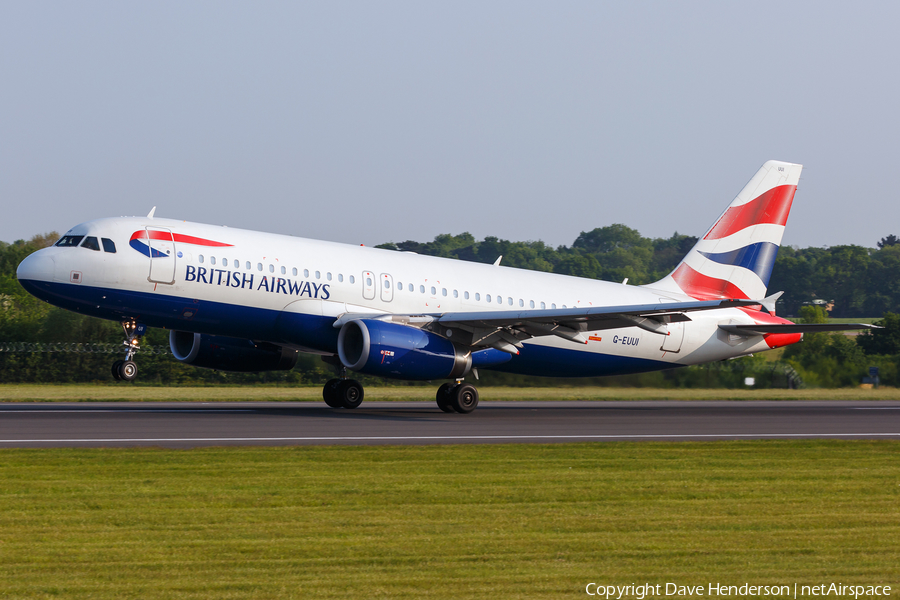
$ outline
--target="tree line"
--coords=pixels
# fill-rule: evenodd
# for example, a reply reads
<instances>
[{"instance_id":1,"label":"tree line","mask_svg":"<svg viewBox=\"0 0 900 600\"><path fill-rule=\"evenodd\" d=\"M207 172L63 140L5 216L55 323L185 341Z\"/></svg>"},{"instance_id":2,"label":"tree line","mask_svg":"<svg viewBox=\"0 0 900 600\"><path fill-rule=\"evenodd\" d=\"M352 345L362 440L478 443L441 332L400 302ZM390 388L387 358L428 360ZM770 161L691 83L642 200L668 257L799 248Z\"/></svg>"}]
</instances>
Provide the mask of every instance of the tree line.
<instances>
[{"instance_id":1,"label":"tree line","mask_svg":"<svg viewBox=\"0 0 900 600\"><path fill-rule=\"evenodd\" d=\"M407 241L379 245L384 248L492 264L502 254L502 264L508 266L618 282L628 279L629 284L638 285L652 283L670 273L699 239L675 232L670 238L645 238L636 230L620 223L581 233L571 246L551 247L540 241L515 242L492 237L477 241L470 233L437 235L432 242ZM892 234L877 241L876 248L848 245L819 248L782 247L778 253L768 288L770 292L785 291L779 302L779 314L798 316L801 307L817 300L833 301L832 317L879 317L886 312L900 312L900 241Z\"/></svg>"},{"instance_id":2,"label":"tree line","mask_svg":"<svg viewBox=\"0 0 900 600\"><path fill-rule=\"evenodd\" d=\"M843 246L804 249L784 247L779 251L768 290L785 292L777 313L813 321L829 318L823 307L810 304L815 300L835 301L831 317L881 317L887 329L853 338L839 334L806 335L804 342L786 349L784 365L767 362L764 355L708 366L618 377L567 381L553 380L553 384L576 384L695 387L740 386L745 375L755 376L761 385L786 385L794 373L809 385L842 386L857 384L870 365L880 366L883 383L897 386L900 349L900 241L893 235L881 239L874 248ZM31 296L17 283L15 268L28 254L56 242L56 232L10 243L0 242L0 382L83 382L112 381L108 367L117 356L106 353L124 339L118 324L55 308ZM514 242L489 236L479 242L470 233L440 235L430 242L385 243L378 247L491 264L502 254L502 265L614 281L628 279L630 284L652 283L668 274L696 242L697 238L676 233L668 238L646 238L627 226L617 224L581 233L571 246L551 247L539 241ZM151 329L143 343L159 351L139 354L140 382L164 384L318 384L333 376L333 370L314 356L303 356L292 372L233 374L201 369L179 363L166 352L169 332ZM534 378L487 372L481 374L483 384L534 385L550 383Z\"/></svg>"}]
</instances>

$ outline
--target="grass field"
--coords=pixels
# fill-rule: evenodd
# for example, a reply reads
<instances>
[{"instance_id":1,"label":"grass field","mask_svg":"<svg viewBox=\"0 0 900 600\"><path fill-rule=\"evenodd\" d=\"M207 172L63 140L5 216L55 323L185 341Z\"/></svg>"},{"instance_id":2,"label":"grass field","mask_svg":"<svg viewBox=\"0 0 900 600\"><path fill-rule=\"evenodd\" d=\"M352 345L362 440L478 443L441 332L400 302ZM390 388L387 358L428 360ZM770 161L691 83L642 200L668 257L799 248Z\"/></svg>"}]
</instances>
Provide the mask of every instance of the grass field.
<instances>
[{"instance_id":1,"label":"grass field","mask_svg":"<svg viewBox=\"0 0 900 600\"><path fill-rule=\"evenodd\" d=\"M236 448L187 450L2 450L0 458L0 596L7 598L584 598L587 582L624 585L633 583L816 584L833 582L892 585L896 599L900 585L900 442L760 441L755 442L366 447Z\"/></svg>"},{"instance_id":2,"label":"grass field","mask_svg":"<svg viewBox=\"0 0 900 600\"><path fill-rule=\"evenodd\" d=\"M173 401L211 402L222 401L285 401L322 402L320 386L310 387L237 386L233 387L145 387L128 384L96 386L90 385L62 385L0 384L0 402L110 402L117 401L140 402ZM543 400L820 400L900 400L900 389L883 387L877 390L853 388L842 389L766 390L619 388L591 387L518 388L508 387L483 387L479 389L482 401ZM421 386L399 387L366 387L366 401L433 401L437 384L431 387Z\"/></svg>"}]
</instances>

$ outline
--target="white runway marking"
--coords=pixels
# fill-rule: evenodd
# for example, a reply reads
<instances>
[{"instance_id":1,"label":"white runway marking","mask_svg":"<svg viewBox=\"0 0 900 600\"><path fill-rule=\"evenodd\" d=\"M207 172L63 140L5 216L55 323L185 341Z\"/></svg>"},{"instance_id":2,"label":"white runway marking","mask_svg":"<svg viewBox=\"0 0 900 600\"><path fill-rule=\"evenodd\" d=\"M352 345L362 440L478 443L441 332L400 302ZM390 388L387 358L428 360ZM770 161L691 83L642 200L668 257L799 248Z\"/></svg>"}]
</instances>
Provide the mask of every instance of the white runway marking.
<instances>
[{"instance_id":1,"label":"white runway marking","mask_svg":"<svg viewBox=\"0 0 900 600\"><path fill-rule=\"evenodd\" d=\"M1 439L0 443L137 443L190 442L240 442L293 441L370 441L487 440L520 440L531 439L535 440L570 439L675 439L702 438L799 438L872 436L885 437L900 437L900 432L888 433L875 433L860 432L856 433L759 433L737 434L724 433L718 434L648 434L626 435L478 435L446 436L346 436L324 437L257 437L235 438L81 438L59 439Z\"/></svg>"},{"instance_id":2,"label":"white runway marking","mask_svg":"<svg viewBox=\"0 0 900 600\"><path fill-rule=\"evenodd\" d=\"M205 413L226 413L249 412L257 412L257 409L179 409L95 409L65 410L45 409L23 410L6 410L0 409L0 414L13 413L46 414L73 413L85 414L104 413Z\"/></svg>"}]
</instances>

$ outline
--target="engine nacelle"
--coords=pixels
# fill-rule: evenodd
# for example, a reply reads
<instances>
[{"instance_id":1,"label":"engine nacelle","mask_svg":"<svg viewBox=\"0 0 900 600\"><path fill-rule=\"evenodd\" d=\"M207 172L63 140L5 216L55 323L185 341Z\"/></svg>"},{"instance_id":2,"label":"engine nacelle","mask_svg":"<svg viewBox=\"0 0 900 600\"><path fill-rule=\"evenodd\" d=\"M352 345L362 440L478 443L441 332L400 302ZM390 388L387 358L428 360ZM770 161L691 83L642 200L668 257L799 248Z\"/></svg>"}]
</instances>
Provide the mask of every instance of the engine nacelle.
<instances>
[{"instance_id":1,"label":"engine nacelle","mask_svg":"<svg viewBox=\"0 0 900 600\"><path fill-rule=\"evenodd\" d=\"M426 380L463 377L472 367L472 357L468 350L457 347L447 339L430 332L410 326L367 319L348 321L341 328L338 339L338 354L343 365L350 370L385 377L414 380Z\"/></svg>"},{"instance_id":2,"label":"engine nacelle","mask_svg":"<svg viewBox=\"0 0 900 600\"><path fill-rule=\"evenodd\" d=\"M290 370L297 364L298 352L289 348L267 343L258 343L251 340L178 331L170 331L170 348L176 360L199 367L236 372L251 372L285 370Z\"/></svg>"}]
</instances>

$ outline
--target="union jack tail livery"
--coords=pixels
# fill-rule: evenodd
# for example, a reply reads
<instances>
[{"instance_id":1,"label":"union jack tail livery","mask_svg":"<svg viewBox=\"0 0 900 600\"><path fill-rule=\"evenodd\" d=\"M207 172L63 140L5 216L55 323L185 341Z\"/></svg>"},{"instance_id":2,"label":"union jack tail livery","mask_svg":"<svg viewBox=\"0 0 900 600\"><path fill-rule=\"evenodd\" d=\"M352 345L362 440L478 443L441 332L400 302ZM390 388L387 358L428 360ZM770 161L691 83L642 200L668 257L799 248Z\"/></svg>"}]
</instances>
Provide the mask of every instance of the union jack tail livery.
<instances>
[{"instance_id":1,"label":"union jack tail livery","mask_svg":"<svg viewBox=\"0 0 900 600\"><path fill-rule=\"evenodd\" d=\"M647 287L681 292L698 300L733 298L743 299L764 297L801 173L802 165L769 160L758 171L724 212L675 269L664 279Z\"/></svg>"}]
</instances>

